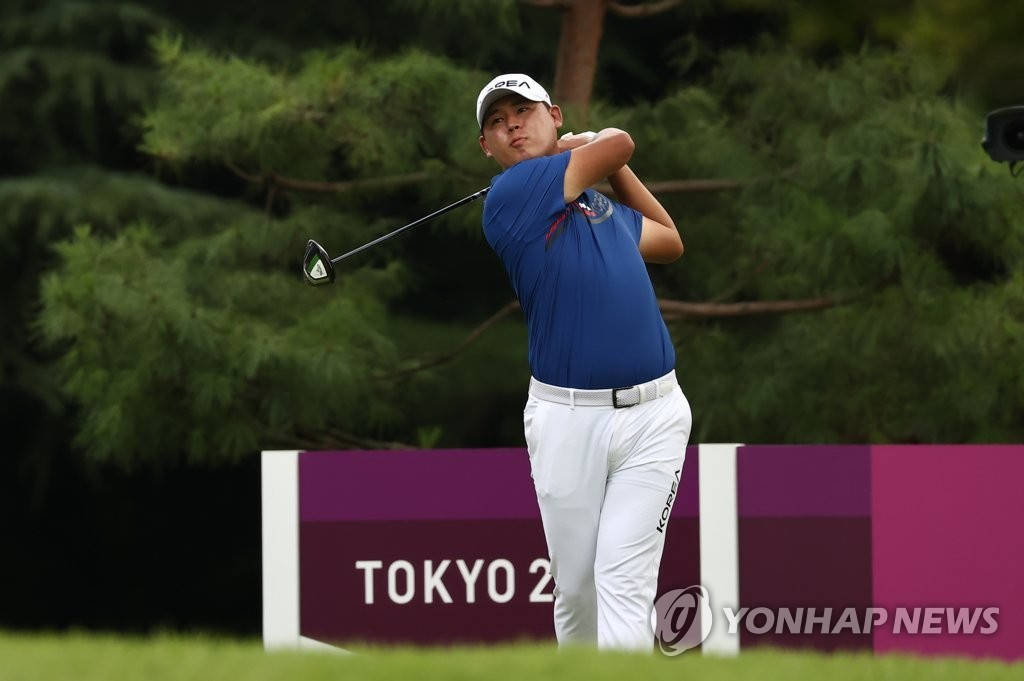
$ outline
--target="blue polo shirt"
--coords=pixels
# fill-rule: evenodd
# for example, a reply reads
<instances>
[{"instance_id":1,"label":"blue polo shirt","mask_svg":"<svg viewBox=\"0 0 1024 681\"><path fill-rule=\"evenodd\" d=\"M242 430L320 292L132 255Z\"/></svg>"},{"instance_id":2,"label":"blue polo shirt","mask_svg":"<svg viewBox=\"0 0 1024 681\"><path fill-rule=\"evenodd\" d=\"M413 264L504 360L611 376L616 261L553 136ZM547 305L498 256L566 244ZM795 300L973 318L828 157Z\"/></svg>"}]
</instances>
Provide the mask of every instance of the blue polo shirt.
<instances>
[{"instance_id":1,"label":"blue polo shirt","mask_svg":"<svg viewBox=\"0 0 1024 681\"><path fill-rule=\"evenodd\" d=\"M492 180L483 211L483 230L488 241L501 260L525 314L529 338L529 363L535 379L557 386L586 389L626 387L658 378L675 368L675 352L638 246L642 225L641 214L589 188L568 206L564 200L564 175L571 152L527 160L510 167Z\"/></svg>"}]
</instances>

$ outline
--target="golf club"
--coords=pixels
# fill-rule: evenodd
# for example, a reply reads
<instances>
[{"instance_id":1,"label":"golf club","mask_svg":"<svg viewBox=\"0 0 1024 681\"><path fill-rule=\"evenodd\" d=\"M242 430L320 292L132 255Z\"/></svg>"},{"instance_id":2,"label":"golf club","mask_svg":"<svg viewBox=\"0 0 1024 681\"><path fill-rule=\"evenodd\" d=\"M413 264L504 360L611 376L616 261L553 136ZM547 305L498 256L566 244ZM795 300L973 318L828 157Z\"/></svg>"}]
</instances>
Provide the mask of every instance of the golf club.
<instances>
[{"instance_id":1,"label":"golf club","mask_svg":"<svg viewBox=\"0 0 1024 681\"><path fill-rule=\"evenodd\" d=\"M485 195L490 188L487 187L382 236L339 256L331 259L326 251L317 241L310 239L307 244L303 260L303 274L307 282L312 285L321 285L333 282L335 278L334 265L342 260L347 258L399 234L404 231L444 214L460 206L473 201Z\"/></svg>"}]
</instances>

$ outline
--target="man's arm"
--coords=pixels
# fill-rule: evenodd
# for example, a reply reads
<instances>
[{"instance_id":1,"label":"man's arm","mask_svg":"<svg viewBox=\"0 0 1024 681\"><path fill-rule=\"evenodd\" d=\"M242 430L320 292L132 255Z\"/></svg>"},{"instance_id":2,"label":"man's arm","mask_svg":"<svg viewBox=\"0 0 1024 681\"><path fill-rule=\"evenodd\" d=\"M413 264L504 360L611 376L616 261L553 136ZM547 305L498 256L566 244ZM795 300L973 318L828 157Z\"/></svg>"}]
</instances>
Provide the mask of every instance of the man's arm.
<instances>
[{"instance_id":1,"label":"man's arm","mask_svg":"<svg viewBox=\"0 0 1024 681\"><path fill-rule=\"evenodd\" d=\"M634 147L633 139L625 131L614 128L606 128L597 133L583 133L579 135L565 135L558 142L559 151L571 149L570 159L565 172L564 185L564 195L566 204L573 201L585 190L622 168L631 157Z\"/></svg>"},{"instance_id":2,"label":"man's arm","mask_svg":"<svg viewBox=\"0 0 1024 681\"><path fill-rule=\"evenodd\" d=\"M677 260L684 253L684 244L673 220L662 205L639 179L628 166L624 166L607 177L619 202L635 209L643 215L642 229L638 248L644 260L651 263L666 264Z\"/></svg>"},{"instance_id":3,"label":"man's arm","mask_svg":"<svg viewBox=\"0 0 1024 681\"><path fill-rule=\"evenodd\" d=\"M638 246L644 261L661 264L673 262L683 254L684 245L673 220L661 204L626 164L631 156L634 146L628 134L618 129L610 128L597 133L566 134L558 142L560 150L571 149L572 153L566 172L565 187L565 202L570 202L586 189L607 177L619 202L633 208L643 215L641 236Z\"/></svg>"}]
</instances>

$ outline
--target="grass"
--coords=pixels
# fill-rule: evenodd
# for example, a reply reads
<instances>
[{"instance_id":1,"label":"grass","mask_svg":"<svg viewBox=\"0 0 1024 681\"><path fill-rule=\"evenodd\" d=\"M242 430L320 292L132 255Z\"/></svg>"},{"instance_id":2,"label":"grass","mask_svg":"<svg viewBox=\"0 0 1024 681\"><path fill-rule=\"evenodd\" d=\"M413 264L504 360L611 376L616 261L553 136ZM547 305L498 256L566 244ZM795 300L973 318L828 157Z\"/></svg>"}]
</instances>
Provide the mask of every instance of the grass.
<instances>
[{"instance_id":1,"label":"grass","mask_svg":"<svg viewBox=\"0 0 1024 681\"><path fill-rule=\"evenodd\" d=\"M151 681L225 679L306 681L352 679L375 681L502 679L588 681L632 679L678 681L780 680L836 681L904 679L977 681L1024 677L1024 662L1012 665L994 661L859 654L826 654L761 650L746 652L736 658L703 657L692 653L675 658L575 650L559 651L548 645L525 644L488 647L430 648L354 647L355 654L264 652L259 641L173 635L145 637L87 634L33 635L0 632L0 681L73 679L77 681L137 679Z\"/></svg>"}]
</instances>

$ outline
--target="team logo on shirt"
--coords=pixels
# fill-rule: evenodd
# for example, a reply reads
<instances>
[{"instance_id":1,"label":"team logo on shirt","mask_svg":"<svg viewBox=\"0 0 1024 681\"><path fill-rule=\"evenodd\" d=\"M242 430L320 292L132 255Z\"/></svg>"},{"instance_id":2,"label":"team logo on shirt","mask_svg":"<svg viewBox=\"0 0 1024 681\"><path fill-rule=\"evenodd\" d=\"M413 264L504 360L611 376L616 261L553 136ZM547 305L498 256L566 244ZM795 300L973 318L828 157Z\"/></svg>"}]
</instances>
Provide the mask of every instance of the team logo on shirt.
<instances>
[{"instance_id":1,"label":"team logo on shirt","mask_svg":"<svg viewBox=\"0 0 1024 681\"><path fill-rule=\"evenodd\" d=\"M592 190L587 190L571 205L587 218L591 225L599 224L610 218L614 211L613 205L609 199L599 192Z\"/></svg>"},{"instance_id":2,"label":"team logo on shirt","mask_svg":"<svg viewBox=\"0 0 1024 681\"><path fill-rule=\"evenodd\" d=\"M545 237L545 250L549 249L552 244L564 232L570 210L575 210L584 216L591 225L599 224L610 218L615 210L611 201L603 195L593 190L586 190L561 213L549 227Z\"/></svg>"}]
</instances>

